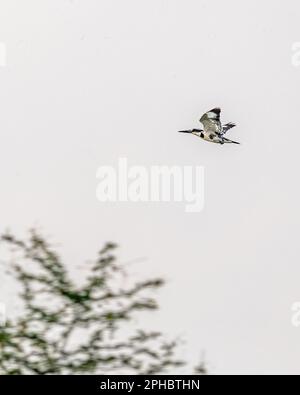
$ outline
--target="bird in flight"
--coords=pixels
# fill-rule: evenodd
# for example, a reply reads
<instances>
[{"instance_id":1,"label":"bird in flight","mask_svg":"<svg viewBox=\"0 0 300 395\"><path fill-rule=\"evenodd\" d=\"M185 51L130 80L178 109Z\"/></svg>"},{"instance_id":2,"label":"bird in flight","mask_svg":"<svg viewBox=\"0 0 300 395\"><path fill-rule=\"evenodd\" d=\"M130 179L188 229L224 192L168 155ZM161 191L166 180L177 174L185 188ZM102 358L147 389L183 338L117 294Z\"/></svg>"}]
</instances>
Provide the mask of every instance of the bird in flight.
<instances>
[{"instance_id":1,"label":"bird in flight","mask_svg":"<svg viewBox=\"0 0 300 395\"><path fill-rule=\"evenodd\" d=\"M202 115L199 121L203 124L203 129L195 129L179 131L181 133L189 133L197 136L207 141L220 144L230 143L237 144L241 143L225 138L224 136L228 130L236 126L233 122L222 125L220 119L221 108L215 108Z\"/></svg>"}]
</instances>

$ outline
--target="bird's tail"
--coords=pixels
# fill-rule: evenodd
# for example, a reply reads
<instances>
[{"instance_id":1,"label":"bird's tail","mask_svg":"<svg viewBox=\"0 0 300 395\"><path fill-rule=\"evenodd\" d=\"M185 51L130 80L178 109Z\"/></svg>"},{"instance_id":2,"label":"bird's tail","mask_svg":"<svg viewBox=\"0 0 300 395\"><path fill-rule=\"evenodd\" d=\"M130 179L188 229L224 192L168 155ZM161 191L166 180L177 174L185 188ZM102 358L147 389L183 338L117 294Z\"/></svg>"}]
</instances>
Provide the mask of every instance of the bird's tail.
<instances>
[{"instance_id":1,"label":"bird's tail","mask_svg":"<svg viewBox=\"0 0 300 395\"><path fill-rule=\"evenodd\" d=\"M224 143L228 143L239 144L241 143L228 139L223 137L223 138Z\"/></svg>"},{"instance_id":2,"label":"bird's tail","mask_svg":"<svg viewBox=\"0 0 300 395\"><path fill-rule=\"evenodd\" d=\"M228 123L224 125L223 124L222 130L224 134L230 129L236 126L237 125L231 122L230 122Z\"/></svg>"}]
</instances>

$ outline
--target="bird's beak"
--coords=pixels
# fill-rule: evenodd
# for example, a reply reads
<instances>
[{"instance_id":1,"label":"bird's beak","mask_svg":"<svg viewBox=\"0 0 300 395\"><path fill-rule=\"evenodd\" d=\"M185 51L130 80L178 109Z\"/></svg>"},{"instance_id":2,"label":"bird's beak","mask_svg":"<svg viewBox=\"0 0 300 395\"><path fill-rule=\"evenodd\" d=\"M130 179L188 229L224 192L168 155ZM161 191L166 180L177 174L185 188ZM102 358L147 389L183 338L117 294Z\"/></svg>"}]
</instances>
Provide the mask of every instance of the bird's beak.
<instances>
[{"instance_id":1,"label":"bird's beak","mask_svg":"<svg viewBox=\"0 0 300 395\"><path fill-rule=\"evenodd\" d=\"M177 132L184 133L192 133L192 131L188 130L184 130L186 131L179 131Z\"/></svg>"}]
</instances>

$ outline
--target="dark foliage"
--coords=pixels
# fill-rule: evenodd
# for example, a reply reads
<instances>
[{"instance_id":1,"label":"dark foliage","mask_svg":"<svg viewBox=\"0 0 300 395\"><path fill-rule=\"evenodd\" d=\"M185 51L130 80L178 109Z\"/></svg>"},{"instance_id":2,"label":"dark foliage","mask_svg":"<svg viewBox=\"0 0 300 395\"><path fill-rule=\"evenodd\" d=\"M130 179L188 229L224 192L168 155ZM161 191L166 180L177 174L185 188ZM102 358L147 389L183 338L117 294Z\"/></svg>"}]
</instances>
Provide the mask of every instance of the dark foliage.
<instances>
[{"instance_id":1,"label":"dark foliage","mask_svg":"<svg viewBox=\"0 0 300 395\"><path fill-rule=\"evenodd\" d=\"M10 245L17 255L12 262L7 262L21 287L21 299L24 304L21 315L10 319L0 330L0 374L88 374L125 373L140 374L173 373L175 368L183 364L175 356L177 341L166 342L161 333L134 329L132 322L137 312L152 311L157 309L157 303L150 294L164 284L161 278L135 283L125 287L121 280L124 274L124 268L117 264L113 253L117 246L109 242L99 253L98 257L92 265L83 285L79 285L72 280L60 258L48 243L37 232L32 231L28 241L19 240L9 234L2 236L1 243Z\"/></svg>"}]
</instances>

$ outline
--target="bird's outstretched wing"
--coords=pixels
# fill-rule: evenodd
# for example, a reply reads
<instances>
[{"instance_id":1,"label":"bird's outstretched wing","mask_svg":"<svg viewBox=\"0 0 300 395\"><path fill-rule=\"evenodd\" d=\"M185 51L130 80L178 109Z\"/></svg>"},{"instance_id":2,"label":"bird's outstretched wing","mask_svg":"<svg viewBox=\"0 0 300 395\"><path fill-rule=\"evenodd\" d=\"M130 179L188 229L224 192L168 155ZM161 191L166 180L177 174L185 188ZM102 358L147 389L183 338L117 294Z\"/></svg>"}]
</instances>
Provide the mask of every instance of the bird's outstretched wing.
<instances>
[{"instance_id":1,"label":"bird's outstretched wing","mask_svg":"<svg viewBox=\"0 0 300 395\"><path fill-rule=\"evenodd\" d=\"M220 121L220 117L221 109L219 108L215 108L207 112L200 118L200 122L203 124L204 130L205 132L209 132L217 134L221 134L222 132L222 126Z\"/></svg>"}]
</instances>

